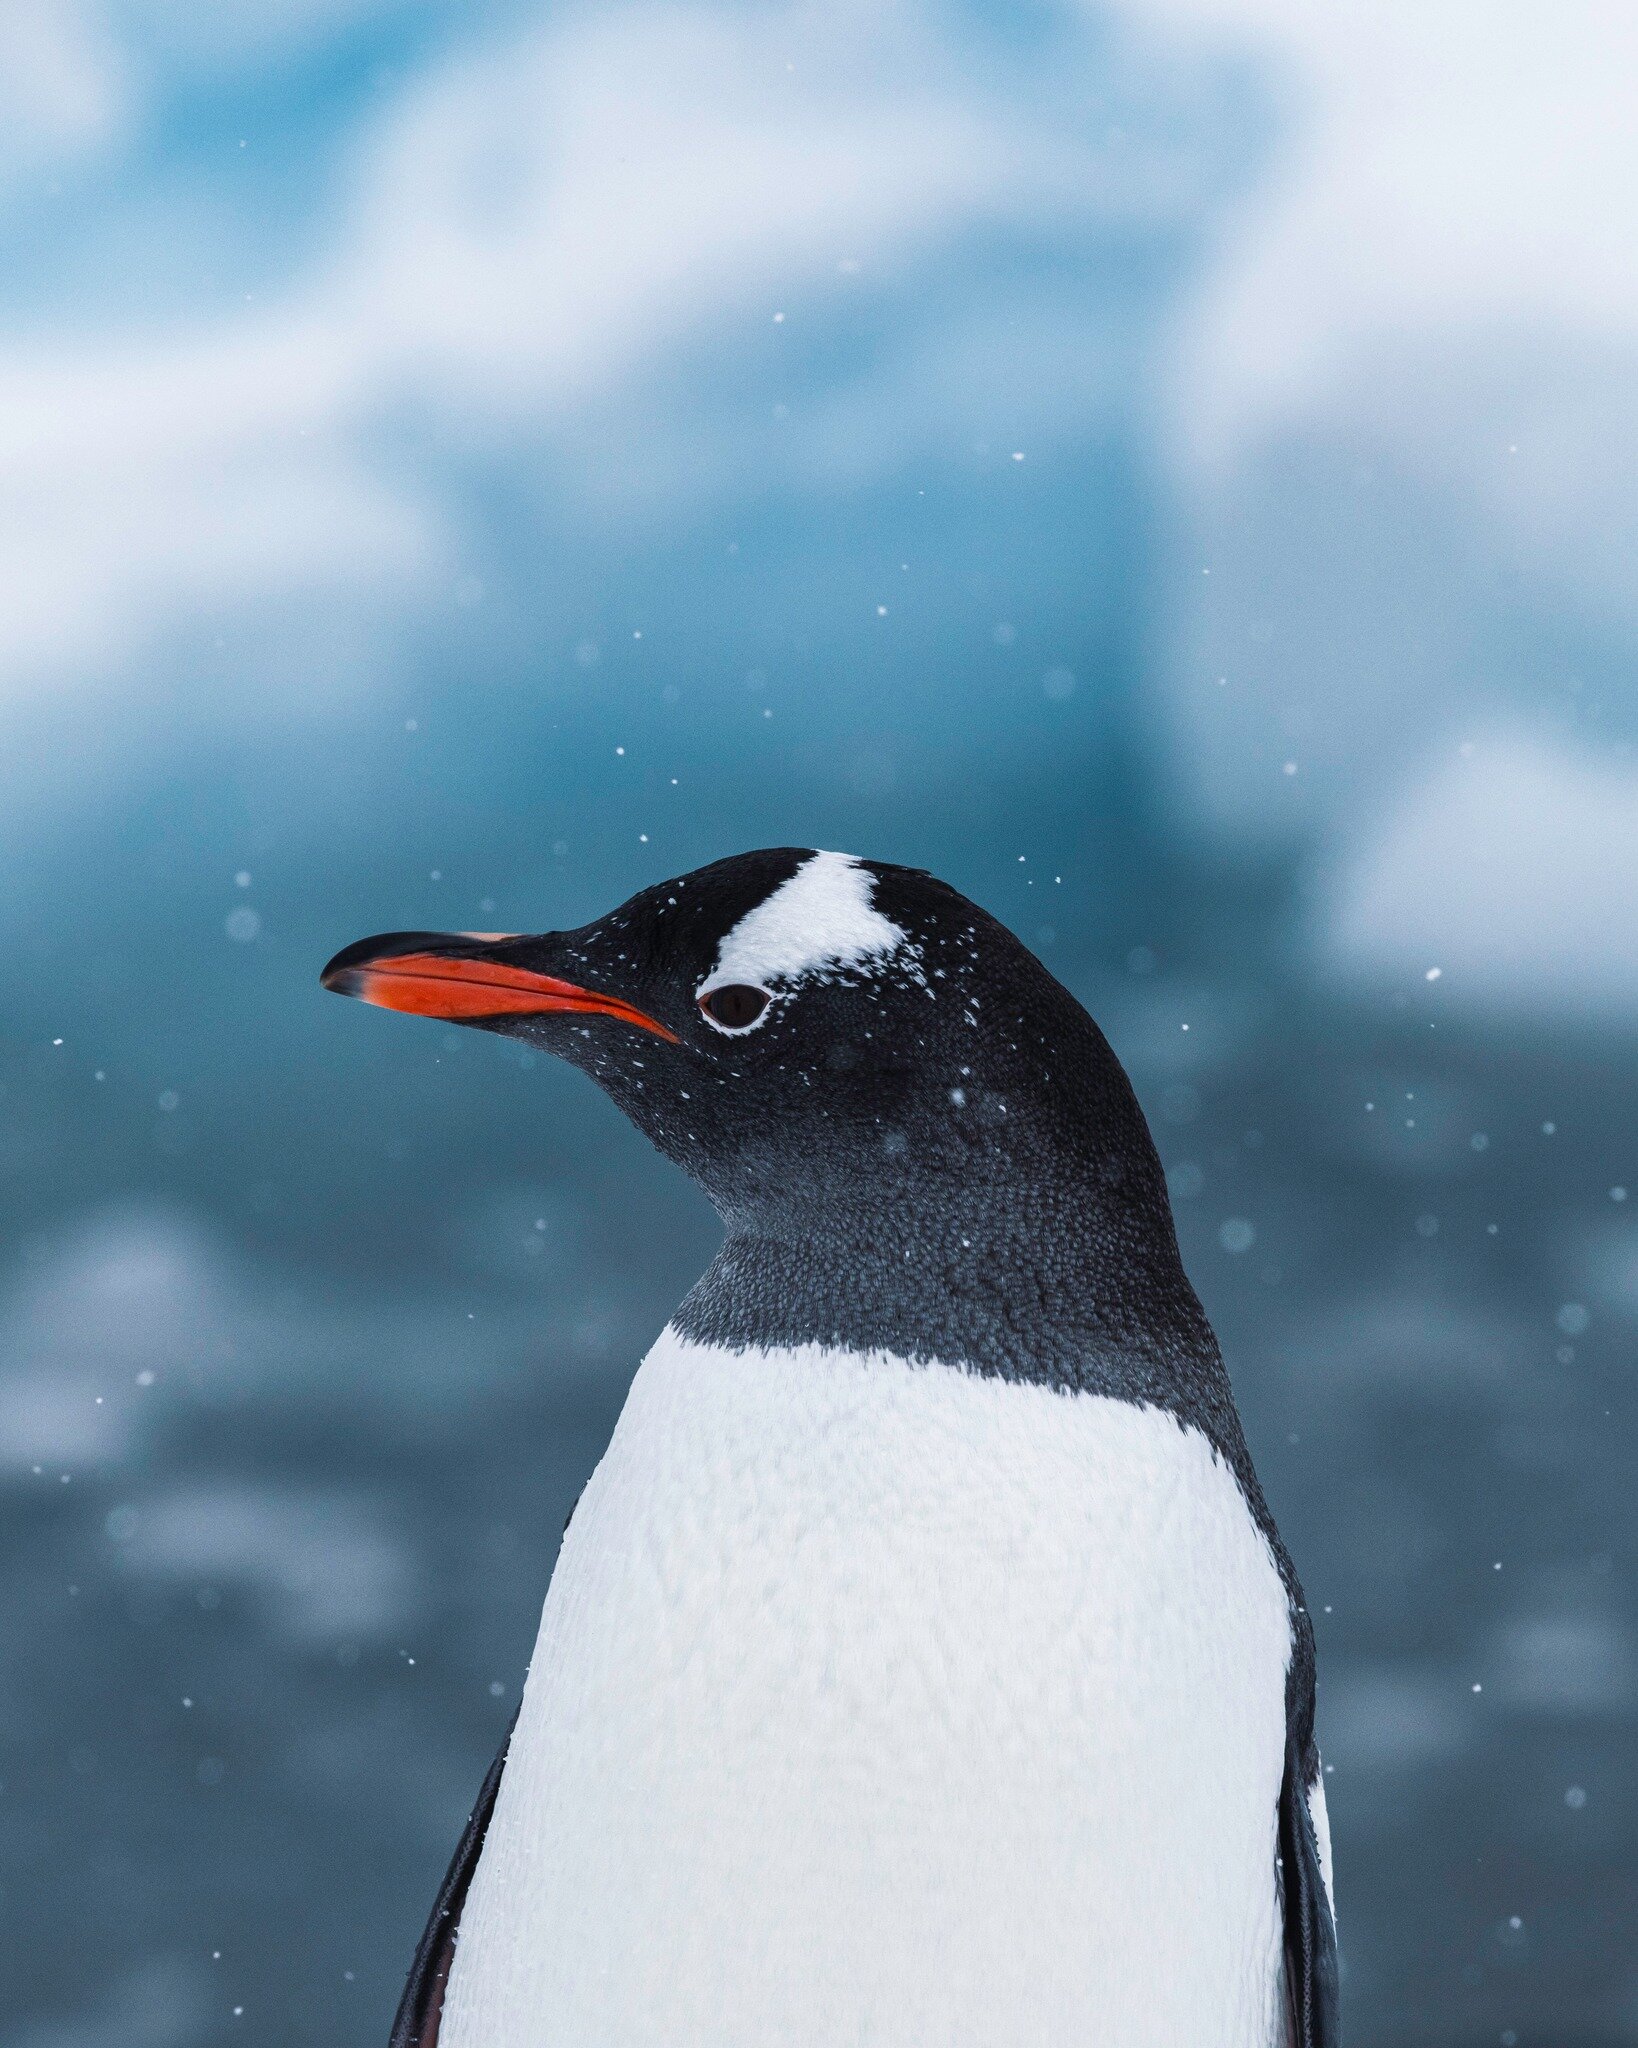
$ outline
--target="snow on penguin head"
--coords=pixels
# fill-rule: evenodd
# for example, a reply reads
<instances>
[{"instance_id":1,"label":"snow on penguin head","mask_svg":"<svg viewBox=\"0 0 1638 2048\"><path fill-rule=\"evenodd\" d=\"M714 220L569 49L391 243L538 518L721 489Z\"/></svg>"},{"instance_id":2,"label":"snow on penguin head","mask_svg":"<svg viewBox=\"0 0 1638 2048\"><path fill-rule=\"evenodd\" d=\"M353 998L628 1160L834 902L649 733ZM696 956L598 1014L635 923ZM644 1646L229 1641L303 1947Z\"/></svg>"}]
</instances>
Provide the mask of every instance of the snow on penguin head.
<instances>
[{"instance_id":1,"label":"snow on penguin head","mask_svg":"<svg viewBox=\"0 0 1638 2048\"><path fill-rule=\"evenodd\" d=\"M695 993L705 1017L729 1030L714 1013L711 998L728 988L745 988L769 998L746 1029L764 1021L777 998L817 979L827 979L853 970L876 971L896 960L905 965L915 962L915 949L904 930L874 906L875 875L857 859L840 853L819 850L803 861L792 876L744 915L724 936L712 970Z\"/></svg>"}]
</instances>

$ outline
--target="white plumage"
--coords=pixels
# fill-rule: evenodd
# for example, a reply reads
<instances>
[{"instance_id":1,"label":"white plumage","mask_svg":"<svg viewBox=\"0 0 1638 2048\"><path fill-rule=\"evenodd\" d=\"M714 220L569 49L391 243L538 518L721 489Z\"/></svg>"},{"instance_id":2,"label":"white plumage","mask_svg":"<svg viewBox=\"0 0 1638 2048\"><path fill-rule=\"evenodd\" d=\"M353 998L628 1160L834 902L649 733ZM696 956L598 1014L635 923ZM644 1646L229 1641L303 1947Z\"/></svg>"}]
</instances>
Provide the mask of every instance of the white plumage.
<instances>
[{"instance_id":1,"label":"white plumage","mask_svg":"<svg viewBox=\"0 0 1638 2048\"><path fill-rule=\"evenodd\" d=\"M906 932L873 906L873 875L851 856L820 850L809 857L789 879L743 916L723 938L712 970L696 991L699 996L729 984L791 983L857 967L877 956L891 954L906 943Z\"/></svg>"},{"instance_id":2,"label":"white plumage","mask_svg":"<svg viewBox=\"0 0 1638 2048\"><path fill-rule=\"evenodd\" d=\"M1283 2037L1276 1843L1290 1630L1285 1588L1232 1474L1204 1437L1157 1409L821 1347L729 1353L666 1332L649 1355L564 1541L492 1823L461 1921L439 2048L1266 2048Z\"/></svg>"}]
</instances>

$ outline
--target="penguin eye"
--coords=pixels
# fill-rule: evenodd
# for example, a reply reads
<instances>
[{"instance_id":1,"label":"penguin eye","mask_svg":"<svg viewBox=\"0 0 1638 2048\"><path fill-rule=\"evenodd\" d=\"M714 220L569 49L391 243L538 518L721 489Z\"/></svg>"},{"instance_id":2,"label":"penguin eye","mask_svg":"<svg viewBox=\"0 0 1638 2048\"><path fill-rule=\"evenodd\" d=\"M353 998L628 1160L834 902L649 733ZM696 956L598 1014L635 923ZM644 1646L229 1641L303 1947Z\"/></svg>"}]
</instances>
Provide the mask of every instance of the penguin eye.
<instances>
[{"instance_id":1,"label":"penguin eye","mask_svg":"<svg viewBox=\"0 0 1638 2048\"><path fill-rule=\"evenodd\" d=\"M734 984L713 989L699 999L699 1006L708 1019L724 1030L738 1032L747 1030L761 1019L771 999L767 991L754 986Z\"/></svg>"}]
</instances>

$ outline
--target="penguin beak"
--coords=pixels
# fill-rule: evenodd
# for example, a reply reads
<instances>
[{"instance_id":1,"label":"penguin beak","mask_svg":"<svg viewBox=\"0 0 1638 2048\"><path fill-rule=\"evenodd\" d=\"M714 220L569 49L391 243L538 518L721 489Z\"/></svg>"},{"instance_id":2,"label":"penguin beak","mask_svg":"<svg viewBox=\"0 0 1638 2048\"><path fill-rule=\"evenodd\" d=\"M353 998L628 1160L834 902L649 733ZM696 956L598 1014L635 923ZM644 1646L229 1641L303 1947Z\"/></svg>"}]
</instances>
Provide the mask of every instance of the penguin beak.
<instances>
[{"instance_id":1,"label":"penguin beak","mask_svg":"<svg viewBox=\"0 0 1638 2048\"><path fill-rule=\"evenodd\" d=\"M634 1025L672 1043L680 1042L675 1033L627 1000L534 970L504 956L519 948L537 949L543 941L504 934L397 932L365 939L343 949L325 966L320 978L325 989L389 1009L448 1022L481 1023L503 1018L566 1014L603 1015Z\"/></svg>"}]
</instances>

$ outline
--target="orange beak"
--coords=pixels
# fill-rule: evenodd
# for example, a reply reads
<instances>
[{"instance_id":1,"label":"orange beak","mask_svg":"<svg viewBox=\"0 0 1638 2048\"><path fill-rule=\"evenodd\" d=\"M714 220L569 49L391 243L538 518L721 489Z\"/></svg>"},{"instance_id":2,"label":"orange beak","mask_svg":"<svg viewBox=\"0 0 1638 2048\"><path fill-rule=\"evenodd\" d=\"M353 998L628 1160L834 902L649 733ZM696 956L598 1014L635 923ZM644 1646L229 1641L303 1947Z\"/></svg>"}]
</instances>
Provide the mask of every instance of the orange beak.
<instances>
[{"instance_id":1,"label":"orange beak","mask_svg":"<svg viewBox=\"0 0 1638 2048\"><path fill-rule=\"evenodd\" d=\"M473 1023L497 1018L557 1014L603 1015L631 1024L676 1044L677 1034L621 997L596 991L492 956L486 949L503 935L396 933L361 941L338 952L321 973L323 987L384 1008L440 1020Z\"/></svg>"}]
</instances>

